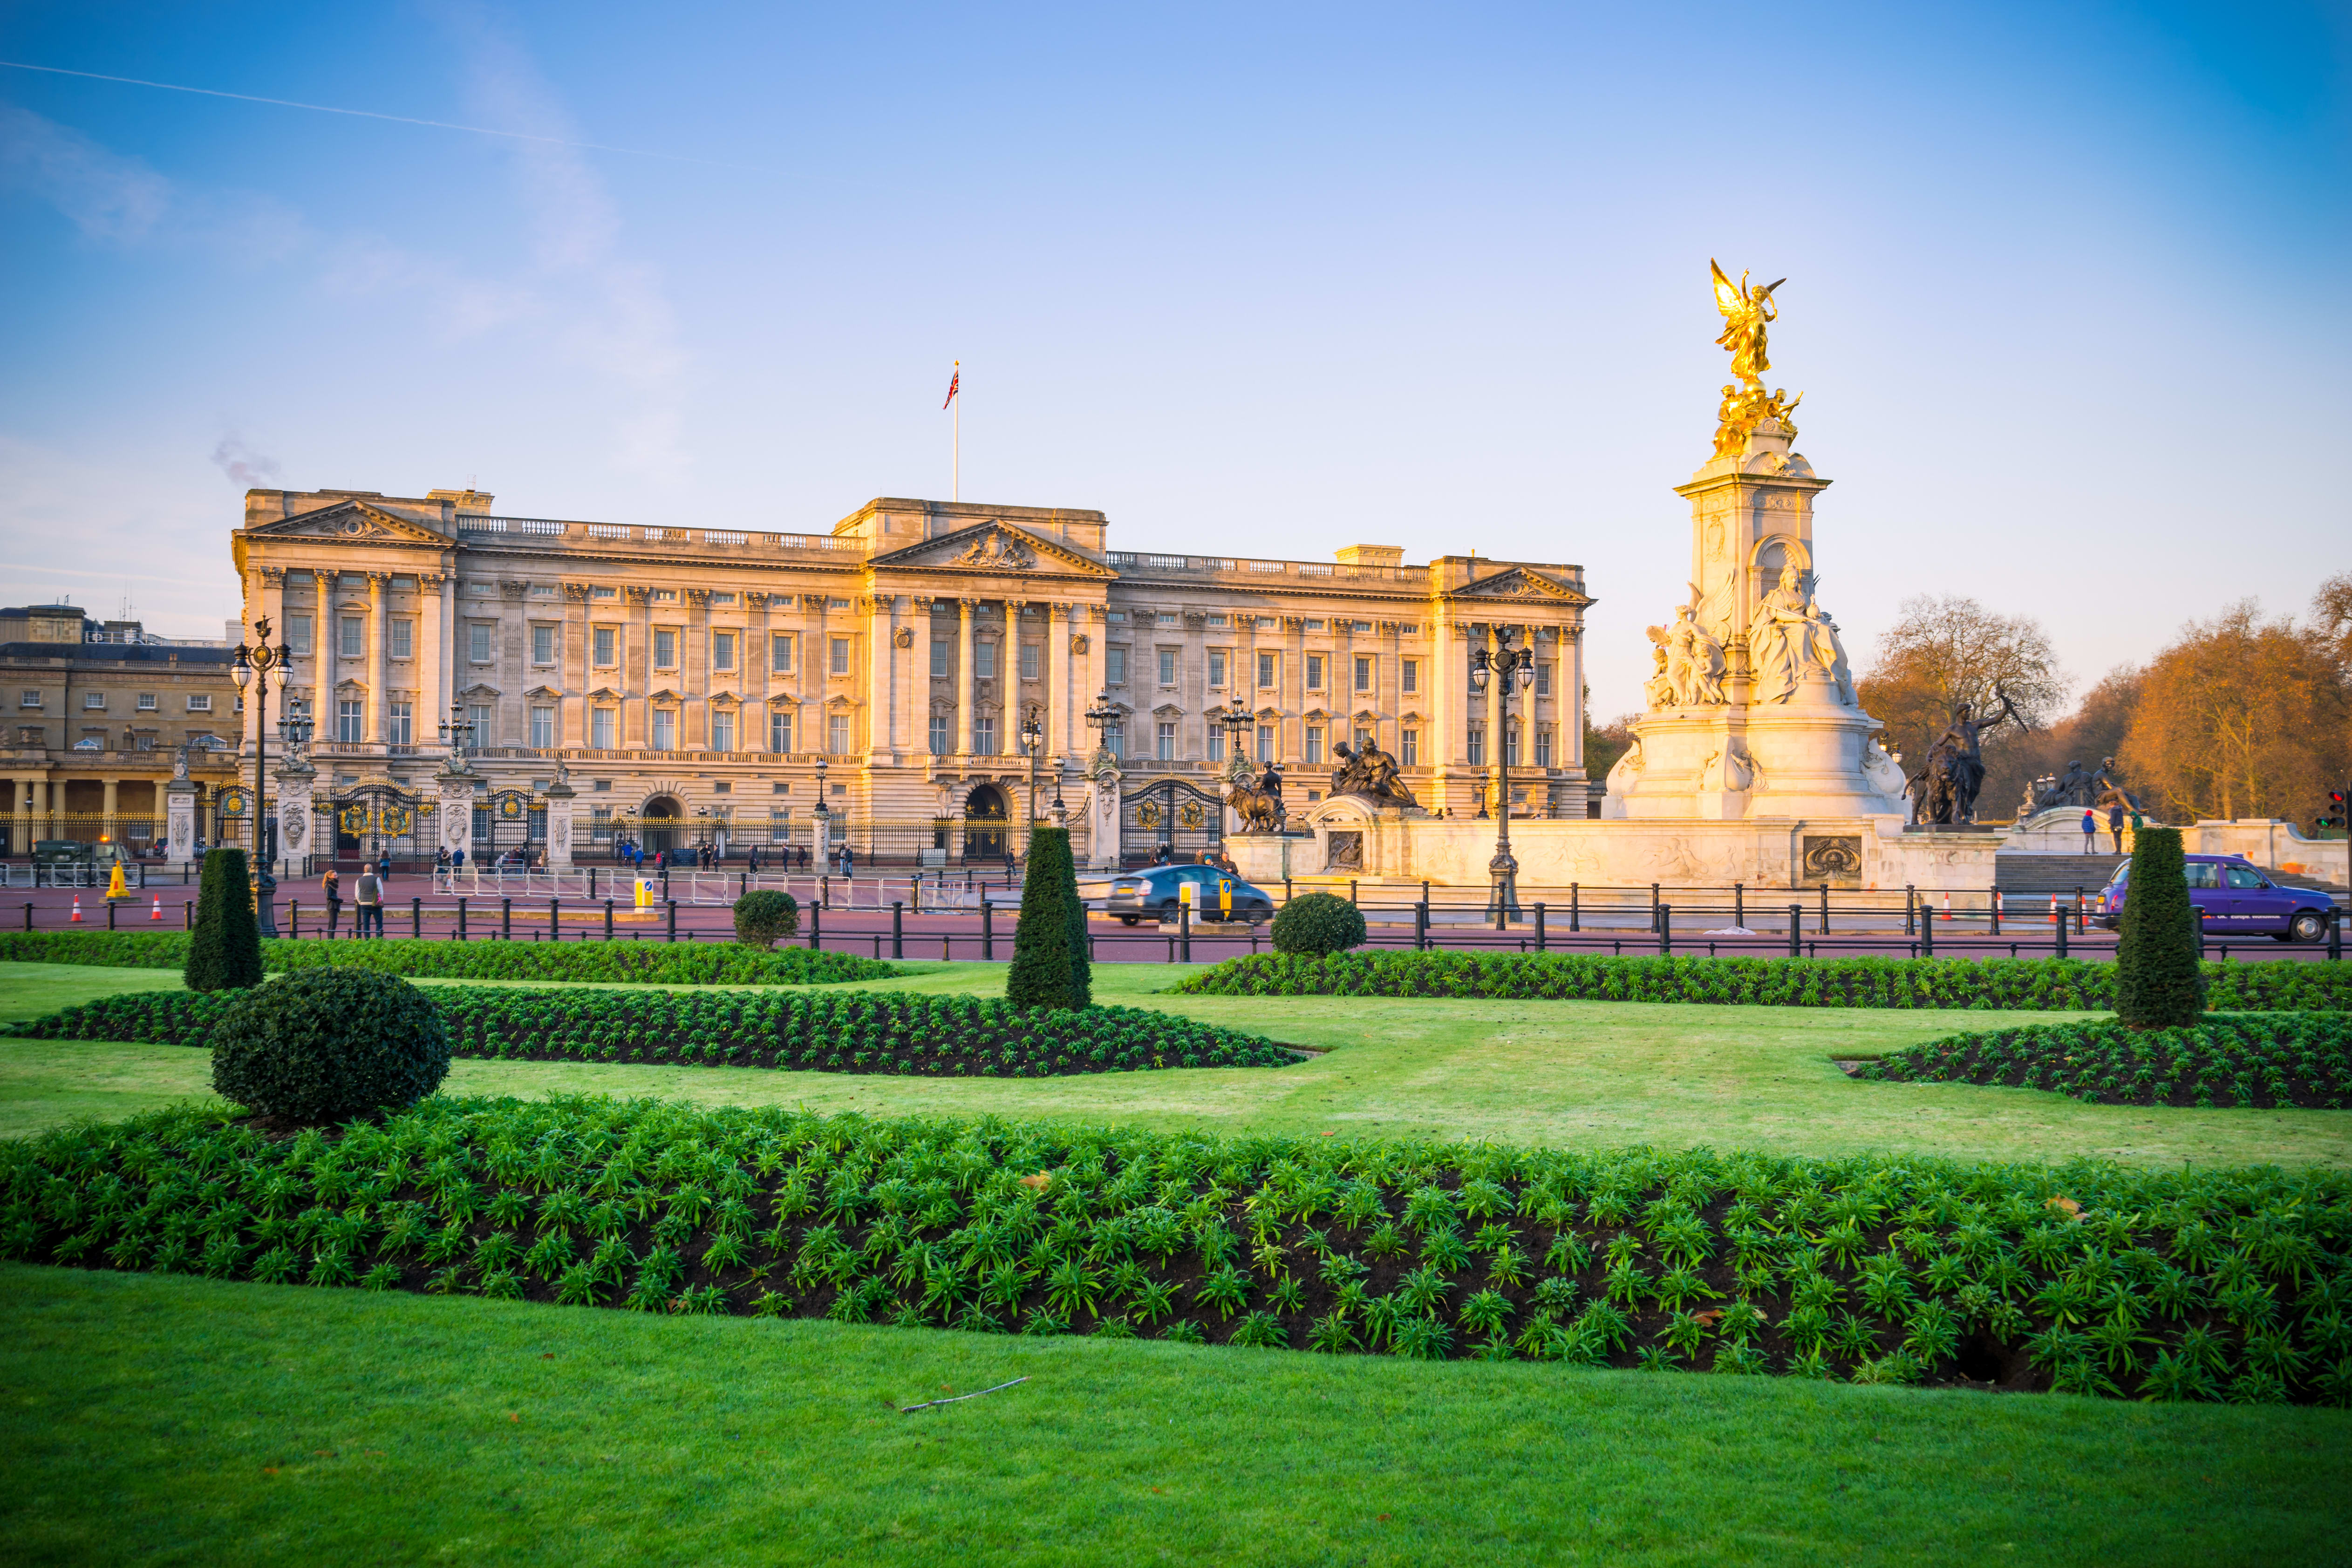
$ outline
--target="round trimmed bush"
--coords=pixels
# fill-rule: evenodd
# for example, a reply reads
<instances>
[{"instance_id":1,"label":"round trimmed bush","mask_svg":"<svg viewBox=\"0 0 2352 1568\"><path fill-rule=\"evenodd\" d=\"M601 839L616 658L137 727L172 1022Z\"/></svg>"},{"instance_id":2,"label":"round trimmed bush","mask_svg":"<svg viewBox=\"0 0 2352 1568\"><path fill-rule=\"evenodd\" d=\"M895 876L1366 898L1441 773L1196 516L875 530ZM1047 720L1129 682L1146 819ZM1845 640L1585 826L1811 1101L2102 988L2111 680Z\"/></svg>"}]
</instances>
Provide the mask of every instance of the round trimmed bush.
<instances>
[{"instance_id":1,"label":"round trimmed bush","mask_svg":"<svg viewBox=\"0 0 2352 1568\"><path fill-rule=\"evenodd\" d=\"M322 969L297 973L240 994L223 1009L213 1036L215 1090L258 1114L309 1125L338 1123L387 1110L404 1111L441 1085L452 1053L442 1013L424 990L393 975L356 969Z\"/></svg>"},{"instance_id":2,"label":"round trimmed bush","mask_svg":"<svg viewBox=\"0 0 2352 1568\"><path fill-rule=\"evenodd\" d=\"M1273 947L1278 952L1320 956L1357 947L1366 940L1367 927L1360 910L1349 901L1327 893L1310 893L1291 900L1276 916L1272 924Z\"/></svg>"},{"instance_id":3,"label":"round trimmed bush","mask_svg":"<svg viewBox=\"0 0 2352 1568\"><path fill-rule=\"evenodd\" d=\"M740 942L771 948L776 941L791 937L797 931L797 901L787 892L761 889L747 893L733 905L733 925Z\"/></svg>"}]
</instances>

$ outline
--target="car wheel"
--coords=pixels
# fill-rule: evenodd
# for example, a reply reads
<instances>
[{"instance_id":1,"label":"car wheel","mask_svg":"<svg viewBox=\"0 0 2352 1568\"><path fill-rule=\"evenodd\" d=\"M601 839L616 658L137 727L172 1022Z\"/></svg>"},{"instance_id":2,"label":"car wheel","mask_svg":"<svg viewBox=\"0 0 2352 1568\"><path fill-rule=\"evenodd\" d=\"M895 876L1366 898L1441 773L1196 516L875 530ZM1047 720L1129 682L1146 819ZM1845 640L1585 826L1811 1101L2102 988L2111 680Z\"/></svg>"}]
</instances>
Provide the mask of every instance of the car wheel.
<instances>
[{"instance_id":1,"label":"car wheel","mask_svg":"<svg viewBox=\"0 0 2352 1568\"><path fill-rule=\"evenodd\" d=\"M1138 924L1139 917L1133 915L1120 915L1119 919L1124 925L1132 928Z\"/></svg>"},{"instance_id":2,"label":"car wheel","mask_svg":"<svg viewBox=\"0 0 2352 1568\"><path fill-rule=\"evenodd\" d=\"M1160 924L1165 925L1179 923L1178 903L1174 900L1169 900L1159 906L1158 918Z\"/></svg>"},{"instance_id":3,"label":"car wheel","mask_svg":"<svg viewBox=\"0 0 2352 1568\"><path fill-rule=\"evenodd\" d=\"M2305 910L2295 913L2290 920L2287 941L2314 944L2323 940L2326 930L2326 919L2317 911Z\"/></svg>"}]
</instances>

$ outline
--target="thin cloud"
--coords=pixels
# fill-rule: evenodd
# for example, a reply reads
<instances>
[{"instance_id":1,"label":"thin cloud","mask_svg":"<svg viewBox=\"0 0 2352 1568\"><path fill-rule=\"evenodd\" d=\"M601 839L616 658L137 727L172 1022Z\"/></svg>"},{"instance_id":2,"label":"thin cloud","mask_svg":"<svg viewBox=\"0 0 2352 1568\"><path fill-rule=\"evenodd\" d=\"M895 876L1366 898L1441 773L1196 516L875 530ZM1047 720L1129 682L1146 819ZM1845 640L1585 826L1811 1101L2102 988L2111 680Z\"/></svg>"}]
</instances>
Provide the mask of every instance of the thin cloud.
<instances>
[{"instance_id":1,"label":"thin cloud","mask_svg":"<svg viewBox=\"0 0 2352 1568\"><path fill-rule=\"evenodd\" d=\"M142 160L116 153L85 135L15 104L0 104L0 183L52 205L90 239L119 245L136 244L154 233L164 222L173 204L172 184Z\"/></svg>"},{"instance_id":2,"label":"thin cloud","mask_svg":"<svg viewBox=\"0 0 2352 1568\"><path fill-rule=\"evenodd\" d=\"M276 460L255 451L232 431L217 444L210 458L240 489L266 488L265 481L278 478L279 467Z\"/></svg>"}]
</instances>

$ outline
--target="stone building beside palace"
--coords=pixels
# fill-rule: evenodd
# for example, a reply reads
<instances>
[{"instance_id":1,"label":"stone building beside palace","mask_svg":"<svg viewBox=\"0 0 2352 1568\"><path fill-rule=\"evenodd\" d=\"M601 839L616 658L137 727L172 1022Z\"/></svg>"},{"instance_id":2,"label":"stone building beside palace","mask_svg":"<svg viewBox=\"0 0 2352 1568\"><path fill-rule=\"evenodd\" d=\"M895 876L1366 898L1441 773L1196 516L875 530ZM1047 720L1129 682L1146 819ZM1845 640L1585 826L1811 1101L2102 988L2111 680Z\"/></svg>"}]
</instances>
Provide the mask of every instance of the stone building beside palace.
<instances>
[{"instance_id":1,"label":"stone building beside palace","mask_svg":"<svg viewBox=\"0 0 2352 1568\"><path fill-rule=\"evenodd\" d=\"M23 857L40 840L113 842L140 851L163 838L165 786L183 746L190 749L192 780L203 795L235 783L238 691L229 676L230 649L220 640L160 638L133 620L92 620L81 606L56 604L0 608L0 699L6 702L0 769L9 804L0 817L0 856Z\"/></svg>"},{"instance_id":2,"label":"stone building beside palace","mask_svg":"<svg viewBox=\"0 0 2352 1568\"><path fill-rule=\"evenodd\" d=\"M1215 842L1234 713L1246 753L1284 766L1294 811L1322 796L1338 744L1368 736L1396 756L1423 806L1461 815L1479 808L1498 748L1512 764L1516 814L1584 817L1580 566L1446 555L1409 566L1397 547L1353 546L1328 563L1116 550L1101 512L878 498L818 534L508 517L482 492L250 491L233 545L248 621L266 615L295 655L288 698L315 723L306 786L343 827L343 852L380 847L365 830L408 822L367 803L434 800L452 739L467 743L479 796L474 842L500 848L526 840L542 792L566 770L583 858L618 834L656 846L806 844L809 809L825 800L832 840L899 862L921 851L995 855L1029 808L1031 765L1019 735L1034 717L1039 809L1112 779L1129 857L1172 836L1180 853ZM1467 679L1468 656L1499 623L1523 628L1538 673L1499 734Z\"/></svg>"}]
</instances>

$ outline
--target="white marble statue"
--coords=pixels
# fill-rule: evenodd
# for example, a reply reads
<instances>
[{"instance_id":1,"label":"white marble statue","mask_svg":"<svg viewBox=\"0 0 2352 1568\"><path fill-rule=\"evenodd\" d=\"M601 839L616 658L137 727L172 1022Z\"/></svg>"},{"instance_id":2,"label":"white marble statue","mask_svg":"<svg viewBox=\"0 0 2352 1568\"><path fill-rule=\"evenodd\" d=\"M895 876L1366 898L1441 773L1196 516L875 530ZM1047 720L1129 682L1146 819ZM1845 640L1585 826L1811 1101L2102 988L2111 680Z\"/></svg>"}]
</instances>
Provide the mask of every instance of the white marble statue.
<instances>
[{"instance_id":1,"label":"white marble statue","mask_svg":"<svg viewBox=\"0 0 2352 1568\"><path fill-rule=\"evenodd\" d=\"M1764 595L1756 606L1748 637L1750 658L1755 676L1754 701L1763 703L1787 701L1812 666L1833 686L1840 700L1851 706L1854 701L1848 660L1832 622L1819 607L1798 569L1792 564L1782 567L1777 587Z\"/></svg>"}]
</instances>

